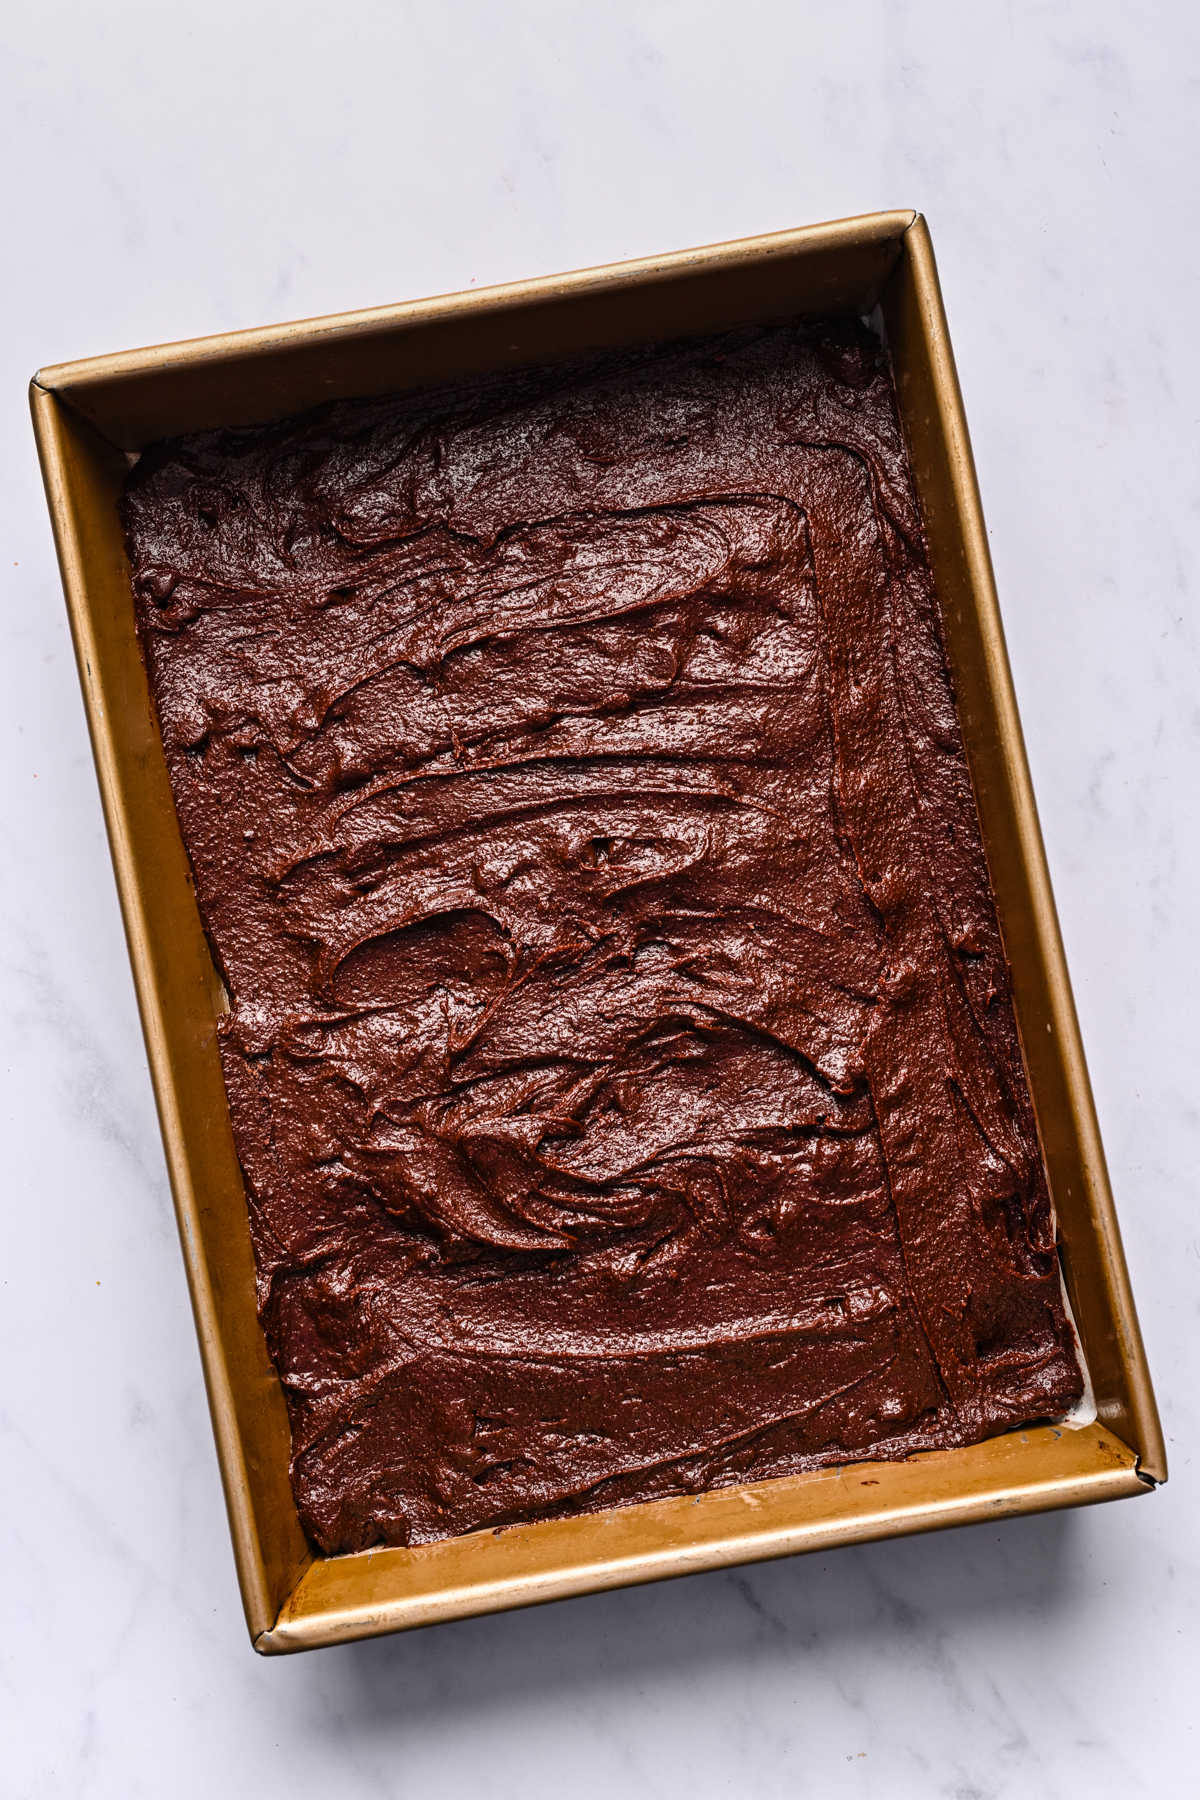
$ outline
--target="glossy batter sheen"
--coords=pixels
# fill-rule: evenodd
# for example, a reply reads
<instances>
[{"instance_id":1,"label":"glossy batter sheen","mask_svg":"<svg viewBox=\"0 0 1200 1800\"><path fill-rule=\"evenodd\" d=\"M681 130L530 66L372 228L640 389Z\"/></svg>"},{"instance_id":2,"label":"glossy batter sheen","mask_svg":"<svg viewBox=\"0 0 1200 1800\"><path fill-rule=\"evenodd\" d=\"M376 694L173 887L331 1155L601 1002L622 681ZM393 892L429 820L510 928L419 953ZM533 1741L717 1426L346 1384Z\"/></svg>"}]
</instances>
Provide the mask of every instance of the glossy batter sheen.
<instances>
[{"instance_id":1,"label":"glossy batter sheen","mask_svg":"<svg viewBox=\"0 0 1200 1800\"><path fill-rule=\"evenodd\" d=\"M124 501L140 628L201 912L231 999L220 1043L237 1147L247 1179L263 1321L291 1408L294 1488L305 1528L325 1552L410 1542L856 1459L966 1443L1071 1406L1081 1382L1060 1295L1050 1208L919 520L885 356L863 327L831 324L756 333L445 391L422 402L348 403L282 426L176 441L142 457Z\"/></svg>"}]
</instances>

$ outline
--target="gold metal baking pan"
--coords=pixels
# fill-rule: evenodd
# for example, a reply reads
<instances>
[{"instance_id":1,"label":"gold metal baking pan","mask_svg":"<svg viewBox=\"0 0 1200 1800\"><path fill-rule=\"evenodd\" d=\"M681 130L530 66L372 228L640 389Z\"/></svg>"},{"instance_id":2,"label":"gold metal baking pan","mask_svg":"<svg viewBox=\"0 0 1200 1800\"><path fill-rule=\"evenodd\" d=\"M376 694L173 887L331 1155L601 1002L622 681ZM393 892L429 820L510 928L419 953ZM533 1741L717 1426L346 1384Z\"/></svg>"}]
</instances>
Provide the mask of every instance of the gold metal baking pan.
<instances>
[{"instance_id":1,"label":"gold metal baking pan","mask_svg":"<svg viewBox=\"0 0 1200 1800\"><path fill-rule=\"evenodd\" d=\"M927 227L920 215L901 210L554 278L53 366L33 380L32 407L187 1269L247 1621L255 1648L272 1654L785 1553L1140 1493L1166 1477L1163 1444L1124 1264L1023 749L963 413ZM1090 1426L1026 1428L966 1449L831 1470L436 1543L329 1558L314 1555L297 1520L288 1479L289 1433L285 1404L255 1313L251 1242L214 1035L221 994L199 920L137 642L129 577L115 503L132 453L161 436L288 415L335 396L376 394L579 351L816 312L878 307L887 329L930 549L1061 1239L1064 1273L1099 1411Z\"/></svg>"}]
</instances>

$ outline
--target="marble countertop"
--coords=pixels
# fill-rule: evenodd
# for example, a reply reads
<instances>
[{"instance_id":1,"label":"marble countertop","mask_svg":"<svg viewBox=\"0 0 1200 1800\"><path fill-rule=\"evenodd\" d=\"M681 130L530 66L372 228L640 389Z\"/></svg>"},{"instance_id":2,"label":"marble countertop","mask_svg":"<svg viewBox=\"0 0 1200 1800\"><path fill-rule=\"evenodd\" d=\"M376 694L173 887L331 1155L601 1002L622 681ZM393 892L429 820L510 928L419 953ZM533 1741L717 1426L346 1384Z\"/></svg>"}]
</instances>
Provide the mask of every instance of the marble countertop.
<instances>
[{"instance_id":1,"label":"marble countertop","mask_svg":"<svg viewBox=\"0 0 1200 1800\"><path fill-rule=\"evenodd\" d=\"M1200 238L1181 223L1195 201L1200 21L1182 1L1145 11L1104 0L975 6L886 0L845 6L509 0L419 7L407 1L186 8L46 0L7 19L0 127L6 181L2 315L0 706L4 1194L0 1264L0 1496L5 1598L0 1677L5 1792L21 1797L398 1796L725 1795L1001 1800L1193 1793L1200 1579L1196 1543L1200 1104L1195 943L1200 729L1196 555L1200 389L1194 329ZM174 337L359 306L905 204L930 217L966 397L1025 728L1122 1225L1172 1458L1171 1485L1143 1501L793 1560L273 1662L251 1656L243 1629L184 1280L23 389L38 364Z\"/></svg>"}]
</instances>

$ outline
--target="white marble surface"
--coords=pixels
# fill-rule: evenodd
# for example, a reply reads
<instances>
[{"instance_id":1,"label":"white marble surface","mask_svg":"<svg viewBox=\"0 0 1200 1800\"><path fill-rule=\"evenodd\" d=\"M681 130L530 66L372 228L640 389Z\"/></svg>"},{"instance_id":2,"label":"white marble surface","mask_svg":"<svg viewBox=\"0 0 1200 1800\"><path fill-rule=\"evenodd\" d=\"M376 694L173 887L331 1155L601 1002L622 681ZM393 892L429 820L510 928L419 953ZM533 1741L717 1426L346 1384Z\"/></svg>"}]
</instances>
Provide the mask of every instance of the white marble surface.
<instances>
[{"instance_id":1,"label":"white marble surface","mask_svg":"<svg viewBox=\"0 0 1200 1800\"><path fill-rule=\"evenodd\" d=\"M1196 184L1199 32L1191 5L1048 0L1046 4L664 4L649 0L346 4L44 0L7 14L0 105L4 214L0 715L4 1205L0 1212L3 1791L18 1796L384 1796L799 1795L974 1800L1194 1793L1198 1588L1195 1485L1200 1067L1195 944L1200 721L1195 547L1199 528ZM1170 1487L1143 1501L713 1576L284 1661L259 1662L246 1645L138 1025L22 389L37 364L156 340L388 300L910 203L930 216L967 399L1030 752L1126 1240L1174 1463Z\"/></svg>"}]
</instances>

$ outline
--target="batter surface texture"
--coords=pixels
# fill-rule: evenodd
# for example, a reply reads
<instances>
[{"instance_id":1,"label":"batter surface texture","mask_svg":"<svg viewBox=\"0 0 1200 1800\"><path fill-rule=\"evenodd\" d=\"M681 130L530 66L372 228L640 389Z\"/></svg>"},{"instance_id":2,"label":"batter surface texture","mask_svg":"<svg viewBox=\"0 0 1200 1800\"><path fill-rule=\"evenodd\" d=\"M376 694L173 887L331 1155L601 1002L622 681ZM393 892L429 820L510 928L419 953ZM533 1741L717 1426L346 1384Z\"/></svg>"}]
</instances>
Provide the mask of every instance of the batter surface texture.
<instances>
[{"instance_id":1,"label":"batter surface texture","mask_svg":"<svg viewBox=\"0 0 1200 1800\"><path fill-rule=\"evenodd\" d=\"M325 1552L409 1542L865 1458L968 1443L1072 1405L1081 1380L1060 1293L1050 1207L919 517L884 352L862 326L833 322L748 334L449 389L419 401L345 403L295 422L162 444L141 457L124 500L141 638L202 915L231 1002L219 1036L236 1144L246 1177L263 1323L291 1408L294 1489L306 1531Z\"/></svg>"}]
</instances>

